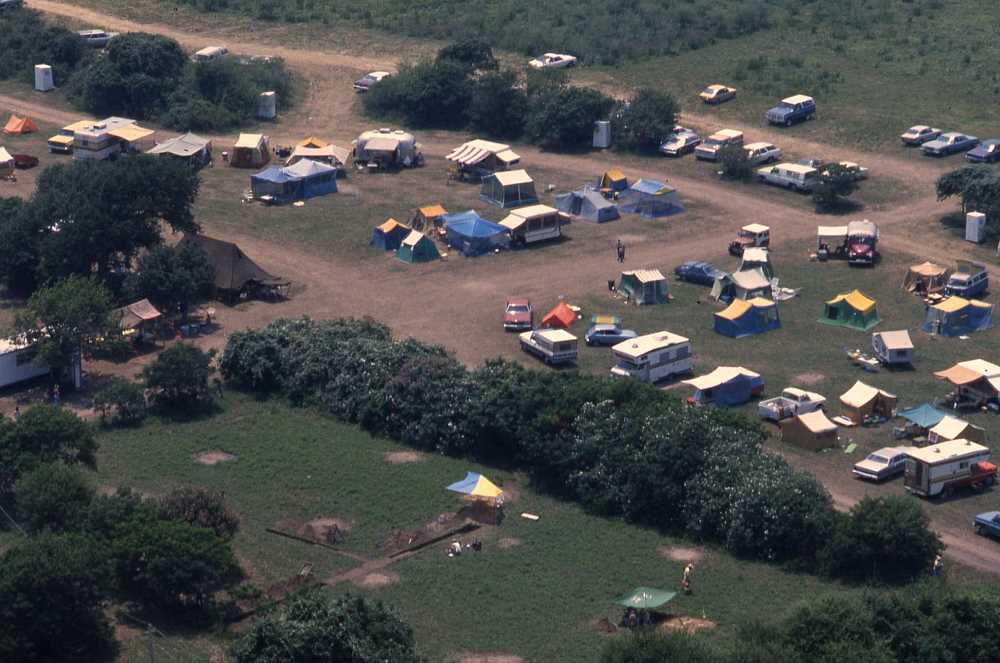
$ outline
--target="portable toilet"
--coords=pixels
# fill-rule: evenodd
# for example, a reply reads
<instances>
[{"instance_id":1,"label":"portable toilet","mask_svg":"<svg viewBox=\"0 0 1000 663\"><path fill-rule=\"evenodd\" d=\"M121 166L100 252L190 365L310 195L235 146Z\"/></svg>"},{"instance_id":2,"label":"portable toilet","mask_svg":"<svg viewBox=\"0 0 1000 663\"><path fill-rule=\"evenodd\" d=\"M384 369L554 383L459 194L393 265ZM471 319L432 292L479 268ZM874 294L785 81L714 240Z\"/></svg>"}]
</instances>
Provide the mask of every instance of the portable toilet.
<instances>
[{"instance_id":1,"label":"portable toilet","mask_svg":"<svg viewBox=\"0 0 1000 663\"><path fill-rule=\"evenodd\" d=\"M604 120L600 121L596 121L594 125L593 144L593 148L604 149L609 148L611 144L611 130L610 121Z\"/></svg>"},{"instance_id":2,"label":"portable toilet","mask_svg":"<svg viewBox=\"0 0 1000 663\"><path fill-rule=\"evenodd\" d=\"M39 64L34 66L34 73L35 77L34 88L37 91L46 92L54 89L54 85L52 69L49 65L43 64Z\"/></svg>"},{"instance_id":3,"label":"portable toilet","mask_svg":"<svg viewBox=\"0 0 1000 663\"><path fill-rule=\"evenodd\" d=\"M984 238L984 231L986 219L986 214L979 212L969 212L966 216L965 239L970 242L977 243L981 243Z\"/></svg>"},{"instance_id":4,"label":"portable toilet","mask_svg":"<svg viewBox=\"0 0 1000 663\"><path fill-rule=\"evenodd\" d=\"M276 118L276 92L272 91L262 92L259 98L257 115L258 119L273 120Z\"/></svg>"}]
</instances>

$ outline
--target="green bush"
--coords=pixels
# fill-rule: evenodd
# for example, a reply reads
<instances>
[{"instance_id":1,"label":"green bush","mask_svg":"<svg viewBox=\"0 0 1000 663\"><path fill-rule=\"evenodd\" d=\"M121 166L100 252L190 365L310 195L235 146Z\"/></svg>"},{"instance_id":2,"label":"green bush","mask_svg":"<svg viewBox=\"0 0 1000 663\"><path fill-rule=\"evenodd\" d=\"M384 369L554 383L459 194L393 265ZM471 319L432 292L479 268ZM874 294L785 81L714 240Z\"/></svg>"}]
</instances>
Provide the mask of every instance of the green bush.
<instances>
[{"instance_id":1,"label":"green bush","mask_svg":"<svg viewBox=\"0 0 1000 663\"><path fill-rule=\"evenodd\" d=\"M9 491L20 477L41 464L57 462L95 467L97 446L91 427L73 412L50 405L37 405L24 411L16 423L0 419L0 492Z\"/></svg>"},{"instance_id":2,"label":"green bush","mask_svg":"<svg viewBox=\"0 0 1000 663\"><path fill-rule=\"evenodd\" d=\"M812 197L818 209L835 209L857 190L858 184L855 175L845 167L839 164L831 164L821 170L819 179L812 191Z\"/></svg>"},{"instance_id":3,"label":"green bush","mask_svg":"<svg viewBox=\"0 0 1000 663\"><path fill-rule=\"evenodd\" d=\"M669 93L649 88L639 88L627 102L619 106L612 115L612 134L615 147L619 149L649 153L656 151L673 129L680 111L677 101Z\"/></svg>"},{"instance_id":4,"label":"green bush","mask_svg":"<svg viewBox=\"0 0 1000 663\"><path fill-rule=\"evenodd\" d=\"M484 135L502 138L516 138L523 132L528 110L527 95L520 85L517 73L511 69L483 73L473 81L469 106L467 111L470 128Z\"/></svg>"},{"instance_id":5,"label":"green bush","mask_svg":"<svg viewBox=\"0 0 1000 663\"><path fill-rule=\"evenodd\" d=\"M725 178L736 180L744 180L749 178L753 173L753 169L748 156L747 152L742 145L736 145L731 144L723 146L719 151L718 158L721 173Z\"/></svg>"},{"instance_id":6,"label":"green bush","mask_svg":"<svg viewBox=\"0 0 1000 663\"><path fill-rule=\"evenodd\" d=\"M209 386L212 356L194 345L183 343L177 343L160 353L154 361L143 369L142 374L146 387L151 393L151 398L156 404L170 408L199 408L211 403L213 399Z\"/></svg>"},{"instance_id":7,"label":"green bush","mask_svg":"<svg viewBox=\"0 0 1000 663\"><path fill-rule=\"evenodd\" d=\"M95 494L95 490L78 469L56 462L41 464L20 478L15 487L14 493L20 525L30 532L61 532L79 530L79 524Z\"/></svg>"},{"instance_id":8,"label":"green bush","mask_svg":"<svg viewBox=\"0 0 1000 663\"><path fill-rule=\"evenodd\" d=\"M34 81L34 64L45 63L52 67L54 80L61 86L74 75L77 69L90 60L77 34L64 27L44 21L40 12L23 8L4 10L0 40L0 79L14 79L31 85Z\"/></svg>"},{"instance_id":9,"label":"green bush","mask_svg":"<svg viewBox=\"0 0 1000 663\"><path fill-rule=\"evenodd\" d=\"M204 250L194 243L187 243L177 246L158 245L139 258L135 270L126 278L125 289L133 299L149 298L160 310L170 314L177 312L186 317L191 305L199 298L208 296L214 283L215 273L213 266Z\"/></svg>"},{"instance_id":10,"label":"green bush","mask_svg":"<svg viewBox=\"0 0 1000 663\"><path fill-rule=\"evenodd\" d=\"M470 72L466 65L452 60L445 59L436 61L423 61L413 65L402 66L397 74L381 81L365 94L362 101L365 112L375 117L398 118L407 124L417 127L446 128L456 129L464 127L468 120L467 112L471 96Z\"/></svg>"},{"instance_id":11,"label":"green bush","mask_svg":"<svg viewBox=\"0 0 1000 663\"><path fill-rule=\"evenodd\" d=\"M186 522L195 526L210 529L219 537L230 539L235 535L239 527L240 517L229 508L221 491L197 487L177 488L159 500L159 509L161 517L165 519Z\"/></svg>"},{"instance_id":12,"label":"green bush","mask_svg":"<svg viewBox=\"0 0 1000 663\"><path fill-rule=\"evenodd\" d=\"M147 405L144 392L141 386L129 380L115 376L99 391L95 395L92 402L92 406L99 415L102 423L108 423L116 425L137 425L147 416Z\"/></svg>"},{"instance_id":13,"label":"green bush","mask_svg":"<svg viewBox=\"0 0 1000 663\"><path fill-rule=\"evenodd\" d=\"M724 657L702 638L684 633L664 633L641 630L634 633L629 633L610 640L602 649L599 663L697 663L723 663Z\"/></svg>"},{"instance_id":14,"label":"green bush","mask_svg":"<svg viewBox=\"0 0 1000 663\"><path fill-rule=\"evenodd\" d=\"M592 142L594 123L598 120L607 119L615 103L611 98L594 89L568 86L552 86L543 88L534 94L529 94L529 109L525 132L532 142L544 148L559 149L589 147Z\"/></svg>"}]
</instances>

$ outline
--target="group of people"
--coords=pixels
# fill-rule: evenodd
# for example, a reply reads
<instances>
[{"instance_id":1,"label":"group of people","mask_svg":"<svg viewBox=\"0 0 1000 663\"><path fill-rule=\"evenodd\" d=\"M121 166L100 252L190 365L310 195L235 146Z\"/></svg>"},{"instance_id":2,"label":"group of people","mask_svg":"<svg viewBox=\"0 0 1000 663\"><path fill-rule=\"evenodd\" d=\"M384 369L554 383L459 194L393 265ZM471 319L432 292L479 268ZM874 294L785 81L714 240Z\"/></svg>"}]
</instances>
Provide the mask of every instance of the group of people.
<instances>
[{"instance_id":1,"label":"group of people","mask_svg":"<svg viewBox=\"0 0 1000 663\"><path fill-rule=\"evenodd\" d=\"M460 556L463 551L463 546L460 540L453 540L446 549L448 558ZM482 552L482 541L477 538L465 544L464 549L474 552Z\"/></svg>"}]
</instances>

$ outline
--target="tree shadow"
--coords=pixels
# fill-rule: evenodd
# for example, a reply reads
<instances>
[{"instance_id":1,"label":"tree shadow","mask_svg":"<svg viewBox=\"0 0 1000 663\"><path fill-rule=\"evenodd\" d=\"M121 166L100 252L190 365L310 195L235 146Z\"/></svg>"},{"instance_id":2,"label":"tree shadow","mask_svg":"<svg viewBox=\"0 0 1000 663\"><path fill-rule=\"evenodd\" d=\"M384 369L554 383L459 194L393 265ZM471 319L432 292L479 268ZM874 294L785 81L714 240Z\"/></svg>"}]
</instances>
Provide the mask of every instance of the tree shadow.
<instances>
[{"instance_id":1,"label":"tree shadow","mask_svg":"<svg viewBox=\"0 0 1000 663\"><path fill-rule=\"evenodd\" d=\"M841 199L834 203L822 205L818 204L815 207L815 213L819 215L840 216L855 214L866 208L865 205L857 201L846 199Z\"/></svg>"}]
</instances>

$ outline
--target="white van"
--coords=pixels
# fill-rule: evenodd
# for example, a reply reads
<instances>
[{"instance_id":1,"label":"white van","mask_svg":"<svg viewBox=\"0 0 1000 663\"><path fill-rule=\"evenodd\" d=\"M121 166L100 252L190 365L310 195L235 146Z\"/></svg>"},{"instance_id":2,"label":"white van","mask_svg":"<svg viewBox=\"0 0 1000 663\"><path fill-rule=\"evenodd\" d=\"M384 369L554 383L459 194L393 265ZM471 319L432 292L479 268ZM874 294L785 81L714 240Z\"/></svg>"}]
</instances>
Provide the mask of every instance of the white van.
<instances>
[{"instance_id":1,"label":"white van","mask_svg":"<svg viewBox=\"0 0 1000 663\"><path fill-rule=\"evenodd\" d=\"M201 49L192 55L191 60L197 63L201 63L213 61L227 56L229 52L227 48L223 46L211 46Z\"/></svg>"},{"instance_id":2,"label":"white van","mask_svg":"<svg viewBox=\"0 0 1000 663\"><path fill-rule=\"evenodd\" d=\"M773 166L767 166L756 171L758 179L763 182L780 186L802 192L810 192L820 180L819 170L806 165L790 163L781 163Z\"/></svg>"},{"instance_id":3,"label":"white van","mask_svg":"<svg viewBox=\"0 0 1000 663\"><path fill-rule=\"evenodd\" d=\"M539 329L531 331L527 331L520 334L519 339L522 350L538 357L548 364L554 364L576 362L578 350L578 338L565 330L557 329Z\"/></svg>"}]
</instances>

